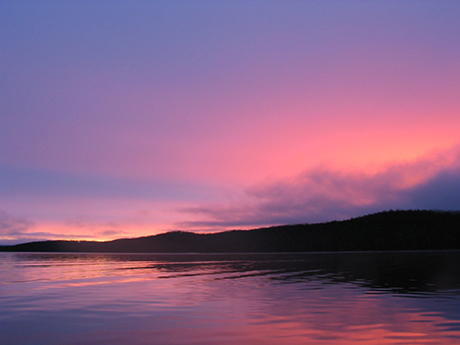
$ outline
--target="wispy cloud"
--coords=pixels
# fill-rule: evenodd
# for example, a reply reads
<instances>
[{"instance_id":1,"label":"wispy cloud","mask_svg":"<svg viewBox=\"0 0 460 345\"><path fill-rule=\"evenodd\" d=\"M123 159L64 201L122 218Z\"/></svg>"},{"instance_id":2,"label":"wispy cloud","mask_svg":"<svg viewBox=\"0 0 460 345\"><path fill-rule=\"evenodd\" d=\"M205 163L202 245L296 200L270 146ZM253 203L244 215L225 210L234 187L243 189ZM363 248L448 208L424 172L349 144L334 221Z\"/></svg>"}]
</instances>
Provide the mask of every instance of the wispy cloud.
<instances>
[{"instance_id":1,"label":"wispy cloud","mask_svg":"<svg viewBox=\"0 0 460 345\"><path fill-rule=\"evenodd\" d=\"M389 209L403 209L418 208L451 210L460 208L460 147L456 147L452 150L430 154L414 162L392 165L377 173L369 174L359 172L347 173L320 168L312 169L290 178L268 182L253 186L245 191L245 199L236 204L218 205L206 205L182 210L200 216L201 220L180 223L181 227L209 230L220 228L243 227L292 223L317 222L344 219L368 213Z\"/></svg>"},{"instance_id":2,"label":"wispy cloud","mask_svg":"<svg viewBox=\"0 0 460 345\"><path fill-rule=\"evenodd\" d=\"M36 231L32 231L36 225L35 223L29 219L22 217L15 216L3 210L0 210L0 245L14 244L18 243L51 238L55 238L56 234L50 232Z\"/></svg>"},{"instance_id":3,"label":"wispy cloud","mask_svg":"<svg viewBox=\"0 0 460 345\"><path fill-rule=\"evenodd\" d=\"M65 225L70 228L77 229L84 232L92 232L95 237L101 236L104 237L111 237L116 235L119 236L126 235L126 231L124 229L125 224L113 221L99 222L92 221L79 218L80 219L69 219L65 221Z\"/></svg>"},{"instance_id":4,"label":"wispy cloud","mask_svg":"<svg viewBox=\"0 0 460 345\"><path fill-rule=\"evenodd\" d=\"M0 236L16 236L24 234L29 228L33 227L34 223L26 218L14 216L10 214L3 210L0 210Z\"/></svg>"},{"instance_id":5,"label":"wispy cloud","mask_svg":"<svg viewBox=\"0 0 460 345\"><path fill-rule=\"evenodd\" d=\"M0 210L0 245L10 245L14 244L34 241L60 239L66 239L97 238L101 236L123 235L124 231L120 229L115 229L119 226L113 223L105 223L104 226L99 228L94 226L89 227L90 224L80 221L68 221L59 226L57 232L55 227L37 223L27 218L13 215L3 210ZM70 234L65 231L70 228L79 229L79 231ZM87 233L88 229L93 231L91 235Z\"/></svg>"}]
</instances>

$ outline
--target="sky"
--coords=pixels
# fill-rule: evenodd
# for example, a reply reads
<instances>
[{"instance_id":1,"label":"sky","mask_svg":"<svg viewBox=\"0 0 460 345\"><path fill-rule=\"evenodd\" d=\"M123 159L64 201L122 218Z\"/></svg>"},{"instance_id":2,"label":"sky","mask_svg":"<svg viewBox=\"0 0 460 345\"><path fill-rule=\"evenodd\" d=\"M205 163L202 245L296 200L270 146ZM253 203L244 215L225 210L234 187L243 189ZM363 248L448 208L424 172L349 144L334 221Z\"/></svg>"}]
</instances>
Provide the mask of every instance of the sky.
<instances>
[{"instance_id":1,"label":"sky","mask_svg":"<svg viewBox=\"0 0 460 345\"><path fill-rule=\"evenodd\" d=\"M0 245L47 239L102 240L150 235L175 230L209 232L287 224L340 220L392 209L460 210L460 2L453 0L354 1L350 0L140 1L45 1L1 0L0 5Z\"/></svg>"}]
</instances>

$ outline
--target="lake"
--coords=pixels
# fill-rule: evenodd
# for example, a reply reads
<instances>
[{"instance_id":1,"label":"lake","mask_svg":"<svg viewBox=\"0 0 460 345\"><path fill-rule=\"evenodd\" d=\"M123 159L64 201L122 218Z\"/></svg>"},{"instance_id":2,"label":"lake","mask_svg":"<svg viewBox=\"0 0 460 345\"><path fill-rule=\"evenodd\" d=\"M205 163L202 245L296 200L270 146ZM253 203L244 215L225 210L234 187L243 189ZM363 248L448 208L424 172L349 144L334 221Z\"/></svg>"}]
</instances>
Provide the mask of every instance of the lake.
<instances>
[{"instance_id":1,"label":"lake","mask_svg":"<svg viewBox=\"0 0 460 345\"><path fill-rule=\"evenodd\" d=\"M46 253L0 253L0 343L17 345L92 344L339 344L460 344L460 251L443 252L306 253L302 254L116 254Z\"/></svg>"}]
</instances>

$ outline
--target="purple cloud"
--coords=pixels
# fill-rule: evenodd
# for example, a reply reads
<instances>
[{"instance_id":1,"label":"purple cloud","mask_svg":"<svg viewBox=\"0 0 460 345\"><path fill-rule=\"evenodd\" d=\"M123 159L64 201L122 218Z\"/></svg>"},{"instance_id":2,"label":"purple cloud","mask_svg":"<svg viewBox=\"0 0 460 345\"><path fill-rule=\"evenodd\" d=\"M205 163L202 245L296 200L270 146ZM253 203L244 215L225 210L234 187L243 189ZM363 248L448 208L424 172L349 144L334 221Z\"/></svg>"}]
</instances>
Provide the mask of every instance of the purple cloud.
<instances>
[{"instance_id":1,"label":"purple cloud","mask_svg":"<svg viewBox=\"0 0 460 345\"><path fill-rule=\"evenodd\" d=\"M15 236L24 234L26 231L34 225L34 223L26 218L18 217L12 215L3 210L0 210L0 236Z\"/></svg>"},{"instance_id":2,"label":"purple cloud","mask_svg":"<svg viewBox=\"0 0 460 345\"><path fill-rule=\"evenodd\" d=\"M43 240L58 239L80 238L83 236L76 234L71 234L73 235L41 231L32 231L36 225L35 222L27 218L15 216L3 210L0 210L0 245L12 245L20 243ZM84 237L93 237L87 235Z\"/></svg>"},{"instance_id":3,"label":"purple cloud","mask_svg":"<svg viewBox=\"0 0 460 345\"><path fill-rule=\"evenodd\" d=\"M450 151L421 159L413 163L394 165L376 174L354 173L345 173L318 168L306 171L294 177L253 186L245 191L247 199L240 204L199 206L182 210L202 217L201 221L182 222L179 226L207 230L222 228L260 226L282 224L309 223L340 220L389 209L421 209L460 210L460 148L458 147Z\"/></svg>"},{"instance_id":4,"label":"purple cloud","mask_svg":"<svg viewBox=\"0 0 460 345\"><path fill-rule=\"evenodd\" d=\"M44 232L30 232L30 229L34 227L35 223L30 220L25 218L12 215L7 212L3 210L0 210L0 245L10 245L25 242L33 241L39 239L45 239L56 236L55 234Z\"/></svg>"}]
</instances>

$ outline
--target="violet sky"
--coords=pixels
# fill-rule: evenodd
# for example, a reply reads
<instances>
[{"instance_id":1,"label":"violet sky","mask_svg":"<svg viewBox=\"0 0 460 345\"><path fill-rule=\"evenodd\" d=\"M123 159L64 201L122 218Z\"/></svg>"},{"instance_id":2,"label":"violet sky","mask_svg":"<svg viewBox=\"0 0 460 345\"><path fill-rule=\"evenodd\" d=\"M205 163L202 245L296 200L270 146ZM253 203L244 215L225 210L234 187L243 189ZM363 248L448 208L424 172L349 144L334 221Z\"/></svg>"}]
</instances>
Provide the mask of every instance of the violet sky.
<instances>
[{"instance_id":1,"label":"violet sky","mask_svg":"<svg viewBox=\"0 0 460 345\"><path fill-rule=\"evenodd\" d=\"M460 210L460 0L373 1L322 0L314 1L216 1L40 1L0 0L0 244L43 239L106 239L141 236L173 230L210 231L343 219L390 209Z\"/></svg>"}]
</instances>

